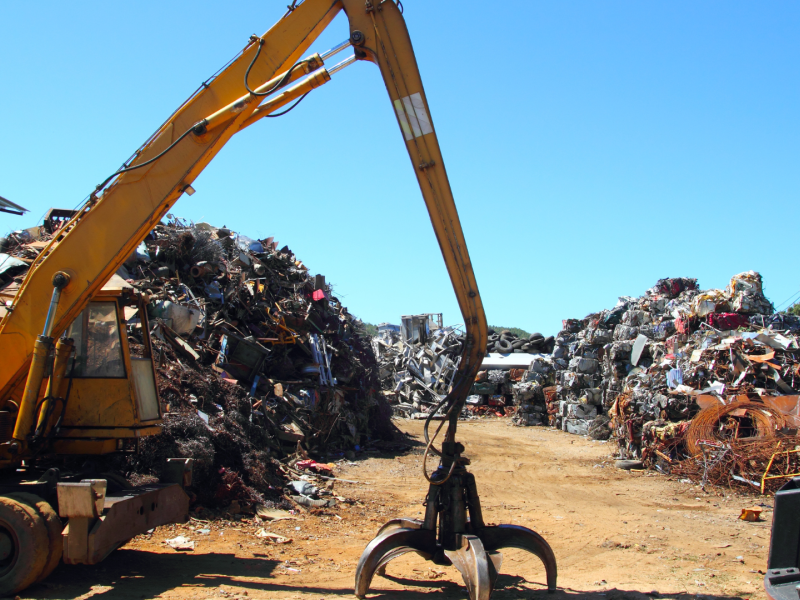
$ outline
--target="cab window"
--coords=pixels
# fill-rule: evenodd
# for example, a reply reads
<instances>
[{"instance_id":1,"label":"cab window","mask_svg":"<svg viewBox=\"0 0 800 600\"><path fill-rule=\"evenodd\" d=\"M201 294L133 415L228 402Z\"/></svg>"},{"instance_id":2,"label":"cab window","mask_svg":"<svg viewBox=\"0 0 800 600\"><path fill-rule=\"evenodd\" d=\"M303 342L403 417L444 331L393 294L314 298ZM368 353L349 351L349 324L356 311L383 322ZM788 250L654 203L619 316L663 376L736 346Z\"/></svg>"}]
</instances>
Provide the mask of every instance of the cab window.
<instances>
[{"instance_id":1,"label":"cab window","mask_svg":"<svg viewBox=\"0 0 800 600\"><path fill-rule=\"evenodd\" d=\"M122 378L126 377L117 312L117 303L113 301L91 302L67 330L67 336L75 340L75 366L73 372L73 377L90 378Z\"/></svg>"}]
</instances>

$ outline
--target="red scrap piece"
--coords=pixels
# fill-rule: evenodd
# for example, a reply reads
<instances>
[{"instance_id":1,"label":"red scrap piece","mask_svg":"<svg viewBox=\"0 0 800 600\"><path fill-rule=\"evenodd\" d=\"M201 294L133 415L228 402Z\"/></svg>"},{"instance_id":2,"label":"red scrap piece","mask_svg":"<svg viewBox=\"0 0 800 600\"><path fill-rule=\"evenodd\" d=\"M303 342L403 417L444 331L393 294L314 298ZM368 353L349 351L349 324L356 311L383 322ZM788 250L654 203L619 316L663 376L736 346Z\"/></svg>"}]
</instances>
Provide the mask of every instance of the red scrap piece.
<instances>
[{"instance_id":1,"label":"red scrap piece","mask_svg":"<svg viewBox=\"0 0 800 600\"><path fill-rule=\"evenodd\" d=\"M305 470L307 469L317 473L327 474L331 474L332 470L330 466L326 464L317 462L313 460L309 459L310 460L304 460L298 461L295 465L296 468L300 470Z\"/></svg>"},{"instance_id":2,"label":"red scrap piece","mask_svg":"<svg viewBox=\"0 0 800 600\"><path fill-rule=\"evenodd\" d=\"M745 327L749 325L749 318L745 315L734 313L710 313L707 318L709 325L718 329L725 330L734 330L740 327Z\"/></svg>"}]
</instances>

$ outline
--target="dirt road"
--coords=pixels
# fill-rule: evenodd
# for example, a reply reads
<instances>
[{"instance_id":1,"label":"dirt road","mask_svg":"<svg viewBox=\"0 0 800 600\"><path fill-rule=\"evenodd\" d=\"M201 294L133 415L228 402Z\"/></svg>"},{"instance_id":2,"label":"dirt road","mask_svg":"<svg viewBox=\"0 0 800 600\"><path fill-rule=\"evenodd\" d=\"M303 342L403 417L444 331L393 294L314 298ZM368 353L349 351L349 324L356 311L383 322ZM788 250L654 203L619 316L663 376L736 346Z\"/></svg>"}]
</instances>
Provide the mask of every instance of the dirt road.
<instances>
[{"instance_id":1,"label":"dirt road","mask_svg":"<svg viewBox=\"0 0 800 600\"><path fill-rule=\"evenodd\" d=\"M610 445L542 428L513 428L506 419L460 423L459 438L467 446L488 522L526 525L547 538L557 557L559 593L548 596L544 584L544 569L539 560L520 551L506 551L495 600L531 598L614 600L624 598L764 598L761 573L766 564L772 511L766 506L760 523L746 523L737 519L743 507L767 500L704 493L697 487L657 475L615 470ZM336 475L362 484L338 483L335 492L356 501L287 520L266 524L243 520L209 524L197 522L159 529L150 538L138 537L96 567L60 567L47 581L28 590L25 597L40 599L73 598L131 599L148 598L311 599L352 598L354 572L360 553L383 522L393 516L420 516L426 487L421 476L421 422L401 421L397 424L418 443L414 451L399 457L368 455L339 470ZM376 577L372 586L373 597L418 600L467 598L459 574L454 568L431 565L415 555L407 555L389 563L386 577ZM162 540L183 534L196 542L195 551L178 552L164 545ZM293 539L289 544L272 544L255 535L260 528Z\"/></svg>"}]
</instances>

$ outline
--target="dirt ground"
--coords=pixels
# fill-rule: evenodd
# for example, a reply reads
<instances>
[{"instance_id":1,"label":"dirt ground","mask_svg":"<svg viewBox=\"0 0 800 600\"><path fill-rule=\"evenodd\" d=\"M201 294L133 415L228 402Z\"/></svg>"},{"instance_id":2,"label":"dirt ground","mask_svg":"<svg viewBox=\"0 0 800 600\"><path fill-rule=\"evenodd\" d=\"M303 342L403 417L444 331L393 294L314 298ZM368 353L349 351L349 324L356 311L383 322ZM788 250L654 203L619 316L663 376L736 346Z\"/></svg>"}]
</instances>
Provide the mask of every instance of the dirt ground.
<instances>
[{"instance_id":1,"label":"dirt ground","mask_svg":"<svg viewBox=\"0 0 800 600\"><path fill-rule=\"evenodd\" d=\"M519 551L504 551L504 562L493 598L503 600L531 598L611 600L625 598L765 598L762 583L767 556L772 514L771 499L738 496L729 492L705 493L698 487L652 473L620 471L613 466L611 445L539 427L515 428L505 419L461 422L458 437L466 446L477 480L487 522L525 525L545 536L558 560L558 593L549 596L544 585L544 569L539 559ZM148 598L309 599L353 598L354 572L360 554L383 522L394 516L421 517L426 486L421 474L422 422L398 420L397 425L415 441L415 449L400 457L366 454L337 470L336 476L361 483L336 483L335 492L353 501L288 520L266 523L244 520L207 523L192 521L184 525L160 528L151 535L136 538L95 567L60 566L47 581L27 590L24 596L37 599L90 598L107 600ZM467 599L459 573L453 567L439 567L410 553L390 563L385 577L374 577L370 597L412 600ZM164 545L163 540L183 534L196 542L195 551L179 552ZM762 522L749 523L737 520L742 508L762 503ZM293 539L287 544L272 544L255 535L260 528Z\"/></svg>"}]
</instances>

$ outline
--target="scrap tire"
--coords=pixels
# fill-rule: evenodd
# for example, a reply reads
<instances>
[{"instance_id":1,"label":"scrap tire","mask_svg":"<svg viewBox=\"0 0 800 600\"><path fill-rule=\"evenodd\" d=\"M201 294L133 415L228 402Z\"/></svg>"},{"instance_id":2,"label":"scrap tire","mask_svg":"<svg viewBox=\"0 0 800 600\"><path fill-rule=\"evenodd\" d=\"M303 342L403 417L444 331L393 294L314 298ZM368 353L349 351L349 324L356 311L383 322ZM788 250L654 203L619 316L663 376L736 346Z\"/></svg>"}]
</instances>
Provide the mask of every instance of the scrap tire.
<instances>
[{"instance_id":1,"label":"scrap tire","mask_svg":"<svg viewBox=\"0 0 800 600\"><path fill-rule=\"evenodd\" d=\"M513 350L511 342L505 339L501 338L496 342L495 347L495 351L499 353L509 353Z\"/></svg>"},{"instance_id":2,"label":"scrap tire","mask_svg":"<svg viewBox=\"0 0 800 600\"><path fill-rule=\"evenodd\" d=\"M49 541L49 550L47 560L43 569L36 581L41 581L48 577L61 561L63 549L63 541L62 534L64 526L61 520L50 503L33 494L21 492L19 493L9 494L9 498L23 502L36 510L39 515L44 521L47 530Z\"/></svg>"},{"instance_id":3,"label":"scrap tire","mask_svg":"<svg viewBox=\"0 0 800 600\"><path fill-rule=\"evenodd\" d=\"M30 586L38 580L46 565L50 551L48 531L44 520L33 507L22 501L6 496L0 498L0 595L5 596L12 595Z\"/></svg>"},{"instance_id":4,"label":"scrap tire","mask_svg":"<svg viewBox=\"0 0 800 600\"><path fill-rule=\"evenodd\" d=\"M615 461L615 467L622 470L641 469L643 468L643 463L639 460L625 460L621 459Z\"/></svg>"},{"instance_id":5,"label":"scrap tire","mask_svg":"<svg viewBox=\"0 0 800 600\"><path fill-rule=\"evenodd\" d=\"M538 340L543 340L544 336L540 333L536 332L537 333L532 333L529 337L529 341L534 342Z\"/></svg>"},{"instance_id":6,"label":"scrap tire","mask_svg":"<svg viewBox=\"0 0 800 600\"><path fill-rule=\"evenodd\" d=\"M517 339L512 342L511 345L513 349L521 349L526 342L522 340Z\"/></svg>"}]
</instances>

